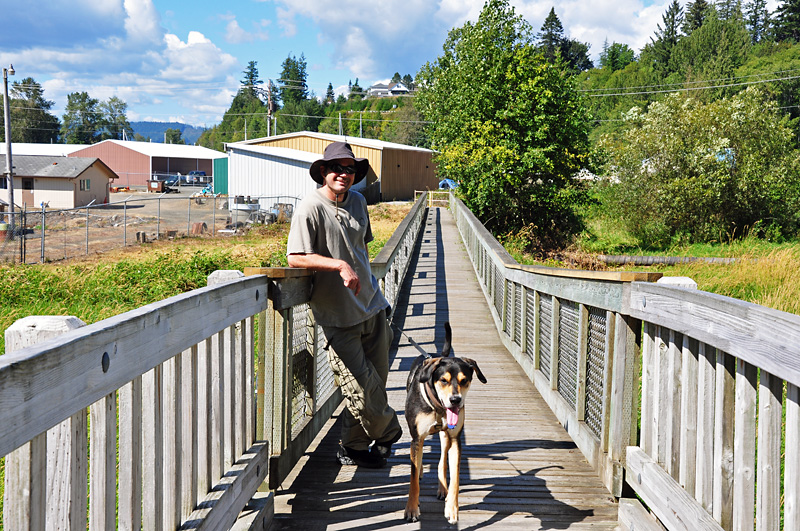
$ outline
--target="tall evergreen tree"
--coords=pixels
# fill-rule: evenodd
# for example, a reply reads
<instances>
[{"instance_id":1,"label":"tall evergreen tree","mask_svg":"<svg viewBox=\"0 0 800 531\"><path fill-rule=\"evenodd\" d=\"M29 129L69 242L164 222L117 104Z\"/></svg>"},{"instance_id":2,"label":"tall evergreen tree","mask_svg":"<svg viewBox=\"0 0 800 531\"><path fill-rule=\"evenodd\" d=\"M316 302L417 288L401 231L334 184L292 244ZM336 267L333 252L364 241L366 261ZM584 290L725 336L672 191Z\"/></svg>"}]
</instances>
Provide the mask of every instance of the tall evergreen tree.
<instances>
[{"instance_id":1,"label":"tall evergreen tree","mask_svg":"<svg viewBox=\"0 0 800 531\"><path fill-rule=\"evenodd\" d=\"M409 74L405 74L402 79L402 81L406 87L410 90L414 90L414 84L413 77Z\"/></svg>"},{"instance_id":2,"label":"tall evergreen tree","mask_svg":"<svg viewBox=\"0 0 800 531\"><path fill-rule=\"evenodd\" d=\"M776 39L780 41L785 40L790 40L796 42L800 42L800 0L786 0L777 9L775 15L775 29Z\"/></svg>"},{"instance_id":3,"label":"tall evergreen tree","mask_svg":"<svg viewBox=\"0 0 800 531\"><path fill-rule=\"evenodd\" d=\"M256 97L259 89L259 85L263 85L263 81L259 79L259 75L257 67L257 62L252 60L248 62L247 68L243 72L245 76L241 81L242 86L242 90L246 91L251 96Z\"/></svg>"},{"instance_id":4,"label":"tall evergreen tree","mask_svg":"<svg viewBox=\"0 0 800 531\"><path fill-rule=\"evenodd\" d=\"M328 105L333 104L335 100L335 93L331 82L329 84L326 91L325 100L325 104Z\"/></svg>"},{"instance_id":5,"label":"tall evergreen tree","mask_svg":"<svg viewBox=\"0 0 800 531\"><path fill-rule=\"evenodd\" d=\"M681 36L680 31L683 21L683 10L678 0L672 0L665 13L662 17L662 21L664 25L658 24L655 38L651 38L657 69L665 71L668 67L670 58L673 50Z\"/></svg>"},{"instance_id":6,"label":"tall evergreen tree","mask_svg":"<svg viewBox=\"0 0 800 531\"><path fill-rule=\"evenodd\" d=\"M307 63L304 55L302 52L299 58L289 54L282 64L281 76L279 80L279 91L281 102L285 105L289 103L299 103L308 99L307 72Z\"/></svg>"},{"instance_id":7,"label":"tall evergreen tree","mask_svg":"<svg viewBox=\"0 0 800 531\"><path fill-rule=\"evenodd\" d=\"M745 21L753 43L761 42L769 37L771 28L771 19L769 11L767 8L767 0L752 0L745 5Z\"/></svg>"},{"instance_id":8,"label":"tall evergreen tree","mask_svg":"<svg viewBox=\"0 0 800 531\"><path fill-rule=\"evenodd\" d=\"M395 72L395 73L391 79L390 83L398 83L402 81L402 78L399 72Z\"/></svg>"},{"instance_id":9,"label":"tall evergreen tree","mask_svg":"<svg viewBox=\"0 0 800 531\"><path fill-rule=\"evenodd\" d=\"M10 114L12 125L12 141L17 142L40 143L47 143L57 141L58 137L60 124L58 118L49 112L55 102L45 99L43 87L31 77L27 77L18 82L13 82L10 91ZM5 140L4 130L0 134L0 139ZM0 110L2 110L2 99L0 99Z\"/></svg>"},{"instance_id":10,"label":"tall evergreen tree","mask_svg":"<svg viewBox=\"0 0 800 531\"><path fill-rule=\"evenodd\" d=\"M565 40L563 26L553 7L551 9L543 24L537 37L539 43L539 47L542 51L547 59L551 62L555 60L556 56L561 50L563 41Z\"/></svg>"},{"instance_id":11,"label":"tall evergreen tree","mask_svg":"<svg viewBox=\"0 0 800 531\"><path fill-rule=\"evenodd\" d=\"M695 0L686 4L685 16L682 28L683 34L689 36L695 30L700 28L703 24L705 20L709 15L710 11L714 9L706 0Z\"/></svg>"},{"instance_id":12,"label":"tall evergreen tree","mask_svg":"<svg viewBox=\"0 0 800 531\"><path fill-rule=\"evenodd\" d=\"M724 21L735 19L743 19L742 10L742 0L720 0L716 5L717 12L720 19Z\"/></svg>"}]
</instances>

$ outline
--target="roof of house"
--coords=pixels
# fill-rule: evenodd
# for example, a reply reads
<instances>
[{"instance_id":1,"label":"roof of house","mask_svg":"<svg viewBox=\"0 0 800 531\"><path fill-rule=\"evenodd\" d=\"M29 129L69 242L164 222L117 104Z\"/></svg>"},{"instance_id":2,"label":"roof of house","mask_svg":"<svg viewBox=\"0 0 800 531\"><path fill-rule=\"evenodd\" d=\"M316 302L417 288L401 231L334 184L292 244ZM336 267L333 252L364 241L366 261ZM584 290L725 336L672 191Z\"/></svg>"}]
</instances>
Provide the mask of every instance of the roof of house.
<instances>
[{"instance_id":1,"label":"roof of house","mask_svg":"<svg viewBox=\"0 0 800 531\"><path fill-rule=\"evenodd\" d=\"M84 148L88 147L88 145L76 144L61 144L39 143L20 143L16 142L12 144L12 160L16 155L65 156Z\"/></svg>"},{"instance_id":2,"label":"roof of house","mask_svg":"<svg viewBox=\"0 0 800 531\"><path fill-rule=\"evenodd\" d=\"M295 149L280 147L275 147L256 145L250 145L242 143L232 143L228 145L231 149L263 154L279 158L303 162L311 164L322 156L319 154Z\"/></svg>"},{"instance_id":3,"label":"roof of house","mask_svg":"<svg viewBox=\"0 0 800 531\"><path fill-rule=\"evenodd\" d=\"M294 137L307 136L333 142L347 142L353 145L378 149L394 149L427 152L432 152L432 150L408 145L383 141L379 140L323 133L306 131L301 131L274 136L266 137L226 144L226 149L228 145L250 145L264 142L291 138Z\"/></svg>"},{"instance_id":4,"label":"roof of house","mask_svg":"<svg viewBox=\"0 0 800 531\"><path fill-rule=\"evenodd\" d=\"M393 83L389 86L389 90L392 92L409 92L409 90L403 83L399 82L397 83Z\"/></svg>"},{"instance_id":5,"label":"roof of house","mask_svg":"<svg viewBox=\"0 0 800 531\"><path fill-rule=\"evenodd\" d=\"M113 140L109 139L94 145L100 145L104 143L112 143L152 157L190 158L199 159L212 159L225 158L227 154L201 146L177 144L168 144L153 142L144 142Z\"/></svg>"},{"instance_id":6,"label":"roof of house","mask_svg":"<svg viewBox=\"0 0 800 531\"><path fill-rule=\"evenodd\" d=\"M47 156L27 155L13 155L12 149L12 161L14 168L14 174L21 177L76 178L89 168L95 164L99 164L108 172L110 177L114 179L119 177L98 158L80 157ZM5 167L6 155L0 155L0 166Z\"/></svg>"}]
</instances>

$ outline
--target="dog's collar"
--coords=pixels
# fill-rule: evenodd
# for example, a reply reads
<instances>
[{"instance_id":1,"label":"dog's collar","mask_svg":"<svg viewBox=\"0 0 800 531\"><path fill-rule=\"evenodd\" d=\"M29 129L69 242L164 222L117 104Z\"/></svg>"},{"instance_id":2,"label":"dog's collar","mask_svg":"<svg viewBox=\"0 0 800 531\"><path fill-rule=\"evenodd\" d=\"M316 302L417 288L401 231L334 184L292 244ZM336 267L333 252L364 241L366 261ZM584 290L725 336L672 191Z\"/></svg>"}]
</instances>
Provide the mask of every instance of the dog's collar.
<instances>
[{"instance_id":1,"label":"dog's collar","mask_svg":"<svg viewBox=\"0 0 800 531\"><path fill-rule=\"evenodd\" d=\"M430 395L430 387L426 385L422 382L419 383L420 389L420 393L423 399L428 406L435 411L445 410L444 406L438 398ZM430 398L434 398L439 404L438 407L433 404Z\"/></svg>"}]
</instances>

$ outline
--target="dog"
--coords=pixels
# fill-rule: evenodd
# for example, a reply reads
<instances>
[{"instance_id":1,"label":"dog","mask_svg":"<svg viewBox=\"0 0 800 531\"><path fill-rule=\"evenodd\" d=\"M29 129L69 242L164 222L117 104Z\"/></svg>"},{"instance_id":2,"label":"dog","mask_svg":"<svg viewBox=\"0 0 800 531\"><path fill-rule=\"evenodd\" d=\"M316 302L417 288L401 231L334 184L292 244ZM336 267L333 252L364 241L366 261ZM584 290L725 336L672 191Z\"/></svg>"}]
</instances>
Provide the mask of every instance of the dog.
<instances>
[{"instance_id":1,"label":"dog","mask_svg":"<svg viewBox=\"0 0 800 531\"><path fill-rule=\"evenodd\" d=\"M450 524L458 523L458 509L459 470L461 453L461 439L465 418L465 399L474 375L483 383L488 382L473 359L450 357L452 333L449 322L444 325L446 338L439 356L421 355L414 361L407 382L407 394L405 406L405 415L412 439L410 448L411 464L411 474L408 500L405 510L405 519L410 522L417 522L420 516L419 496L424 439L438 431L441 444L441 453L438 468L439 484L437 498L445 501L444 515ZM450 468L450 484L447 484L448 460Z\"/></svg>"}]
</instances>

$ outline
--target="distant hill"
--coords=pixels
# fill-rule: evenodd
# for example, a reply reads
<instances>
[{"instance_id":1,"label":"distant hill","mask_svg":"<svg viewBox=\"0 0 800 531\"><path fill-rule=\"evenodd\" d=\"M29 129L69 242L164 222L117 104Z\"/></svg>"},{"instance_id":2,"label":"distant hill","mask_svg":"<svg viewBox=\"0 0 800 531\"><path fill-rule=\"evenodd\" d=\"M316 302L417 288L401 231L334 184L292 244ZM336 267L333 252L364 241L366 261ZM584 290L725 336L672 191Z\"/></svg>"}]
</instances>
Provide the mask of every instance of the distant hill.
<instances>
[{"instance_id":1,"label":"distant hill","mask_svg":"<svg viewBox=\"0 0 800 531\"><path fill-rule=\"evenodd\" d=\"M181 131L182 137L187 144L191 145L195 144L203 132L203 128L177 122L162 122L143 121L139 122L131 122L131 126L135 134L138 134L155 142L164 143L164 135L167 129L177 129Z\"/></svg>"}]
</instances>

